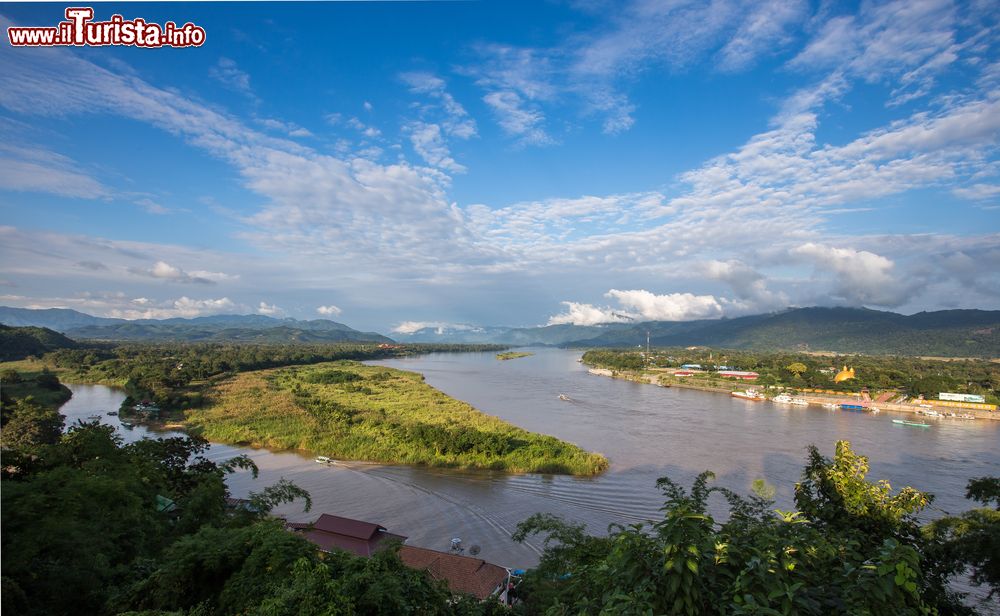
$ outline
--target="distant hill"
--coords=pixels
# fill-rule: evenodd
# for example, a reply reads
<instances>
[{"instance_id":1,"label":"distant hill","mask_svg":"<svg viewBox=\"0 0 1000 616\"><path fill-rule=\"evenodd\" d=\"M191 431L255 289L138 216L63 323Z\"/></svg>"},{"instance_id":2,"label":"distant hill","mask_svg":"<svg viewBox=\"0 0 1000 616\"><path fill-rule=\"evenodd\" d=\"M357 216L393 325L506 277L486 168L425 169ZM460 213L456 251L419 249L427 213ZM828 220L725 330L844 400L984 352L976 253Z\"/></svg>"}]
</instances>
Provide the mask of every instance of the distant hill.
<instances>
[{"instance_id":1,"label":"distant hill","mask_svg":"<svg viewBox=\"0 0 1000 616\"><path fill-rule=\"evenodd\" d=\"M0 324L0 361L11 361L23 359L32 355L40 357L47 352L61 348L75 348L78 344L69 338L51 329L36 327L12 327Z\"/></svg>"},{"instance_id":2,"label":"distant hill","mask_svg":"<svg viewBox=\"0 0 1000 616\"><path fill-rule=\"evenodd\" d=\"M12 326L23 326L44 327L55 331L64 333L72 328L97 325L108 325L128 322L123 319L97 317L74 310L57 308L47 309L31 309L0 306L0 324Z\"/></svg>"},{"instance_id":3,"label":"distant hill","mask_svg":"<svg viewBox=\"0 0 1000 616\"><path fill-rule=\"evenodd\" d=\"M631 346L645 343L646 331L650 332L651 343L660 346L711 346L769 350L829 351L851 353L970 357L1000 357L1000 311L956 310L920 313L908 316L889 312L852 308L817 308L792 309L777 313L728 319L681 322L656 322L637 324L628 329L605 333L597 337L575 342L572 346Z\"/></svg>"},{"instance_id":4,"label":"distant hill","mask_svg":"<svg viewBox=\"0 0 1000 616\"><path fill-rule=\"evenodd\" d=\"M322 319L312 320L278 319L262 315L214 315L205 317L131 320L96 317L70 309L52 309L40 310L0 307L0 323L11 325L34 325L60 331L77 340L221 342L279 343L392 342L390 338L371 332L361 332L341 323Z\"/></svg>"},{"instance_id":5,"label":"distant hill","mask_svg":"<svg viewBox=\"0 0 1000 616\"><path fill-rule=\"evenodd\" d=\"M828 308L814 307L789 309L781 312L733 318L687 321L659 321L591 326L559 325L533 328L473 327L465 326L459 329L427 328L408 335L396 336L399 341L422 342L469 342L507 344L517 346L619 347L645 345L648 330L651 344L659 346L707 346L769 350L826 351L850 353L916 355L964 357L1000 357L1000 311L954 310L918 313L910 316L861 308Z\"/></svg>"},{"instance_id":6,"label":"distant hill","mask_svg":"<svg viewBox=\"0 0 1000 616\"><path fill-rule=\"evenodd\" d=\"M564 324L541 327L529 327L517 328L497 326L473 326L429 327L420 329L408 334L398 334L394 337L400 342L425 343L491 343L518 346L558 346L600 336L605 333L629 329L633 324L612 323L590 326L580 326Z\"/></svg>"}]
</instances>

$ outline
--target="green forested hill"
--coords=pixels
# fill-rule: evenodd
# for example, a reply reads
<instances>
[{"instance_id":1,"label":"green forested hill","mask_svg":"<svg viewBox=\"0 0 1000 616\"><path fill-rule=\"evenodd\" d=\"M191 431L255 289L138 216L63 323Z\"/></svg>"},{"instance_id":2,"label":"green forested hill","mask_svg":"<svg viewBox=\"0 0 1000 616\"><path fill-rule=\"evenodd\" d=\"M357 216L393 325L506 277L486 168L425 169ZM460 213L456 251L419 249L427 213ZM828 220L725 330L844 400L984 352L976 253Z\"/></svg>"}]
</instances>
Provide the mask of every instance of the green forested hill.
<instances>
[{"instance_id":1,"label":"green forested hill","mask_svg":"<svg viewBox=\"0 0 1000 616\"><path fill-rule=\"evenodd\" d=\"M223 342L271 343L377 342L393 342L389 338L373 333L357 331L345 326L341 328L305 329L296 326L254 327L233 327L226 324L158 323L127 323L103 326L90 326L73 329L69 334L79 339L129 341Z\"/></svg>"},{"instance_id":2,"label":"green forested hill","mask_svg":"<svg viewBox=\"0 0 1000 616\"><path fill-rule=\"evenodd\" d=\"M63 335L46 328L36 327L11 327L4 325L0 325L0 361L10 361L22 359L32 355L40 356L50 351L62 348L75 348L78 343Z\"/></svg>"},{"instance_id":3,"label":"green forested hill","mask_svg":"<svg viewBox=\"0 0 1000 616\"><path fill-rule=\"evenodd\" d=\"M682 322L653 322L637 324L627 329L607 332L597 337L574 342L571 346L632 346L645 343L647 330L652 344L660 346L712 346L766 350L832 351L846 353L889 354L969 357L1000 357L1000 311L954 310L907 315L865 309L847 308L800 308L767 315L758 315L729 319Z\"/></svg>"}]
</instances>

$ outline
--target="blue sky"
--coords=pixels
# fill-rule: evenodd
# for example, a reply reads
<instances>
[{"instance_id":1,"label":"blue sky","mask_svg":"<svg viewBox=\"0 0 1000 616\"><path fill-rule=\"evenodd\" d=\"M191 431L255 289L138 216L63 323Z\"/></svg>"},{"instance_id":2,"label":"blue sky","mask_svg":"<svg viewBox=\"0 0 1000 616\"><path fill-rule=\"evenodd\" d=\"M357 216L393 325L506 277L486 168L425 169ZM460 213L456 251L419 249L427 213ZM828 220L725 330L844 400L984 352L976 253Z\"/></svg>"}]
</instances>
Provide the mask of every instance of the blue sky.
<instances>
[{"instance_id":1,"label":"blue sky","mask_svg":"<svg viewBox=\"0 0 1000 616\"><path fill-rule=\"evenodd\" d=\"M201 48L0 48L0 304L30 307L68 307L99 315L144 319L235 312L336 320L370 330L407 332L427 324L589 324L626 319L691 319L750 314L803 305L850 305L909 312L959 307L1000 308L1000 10L991 2L912 1L867 3L719 0L711 3L583 0L576 2L254 3L95 4L96 20L115 14L157 22L195 22L207 31ZM0 23L52 26L62 19L63 4L0 4Z\"/></svg>"}]
</instances>

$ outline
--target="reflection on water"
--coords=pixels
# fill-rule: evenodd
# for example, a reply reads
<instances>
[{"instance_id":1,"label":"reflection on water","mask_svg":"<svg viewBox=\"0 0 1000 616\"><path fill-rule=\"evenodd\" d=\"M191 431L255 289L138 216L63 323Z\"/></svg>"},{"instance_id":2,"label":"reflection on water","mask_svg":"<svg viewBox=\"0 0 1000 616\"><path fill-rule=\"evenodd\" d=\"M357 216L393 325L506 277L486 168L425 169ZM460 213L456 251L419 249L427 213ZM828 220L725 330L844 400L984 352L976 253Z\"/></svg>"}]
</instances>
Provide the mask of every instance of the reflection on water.
<instances>
[{"instance_id":1,"label":"reflection on water","mask_svg":"<svg viewBox=\"0 0 1000 616\"><path fill-rule=\"evenodd\" d=\"M241 496L284 477L311 491L314 505L310 514L291 506L281 511L293 519L309 519L326 512L373 521L409 537L412 544L446 550L450 537L461 537L467 545L479 544L482 557L503 565L526 566L538 561L538 545L516 545L508 538L518 522L535 512L553 512L602 532L611 523L629 523L657 517L662 500L654 481L665 474L687 486L702 470L714 470L718 484L746 493L752 480L762 477L777 487L778 507L791 508L793 487L805 462L805 447L814 442L825 455L832 455L835 440L845 439L871 460L873 478L888 478L895 487L910 485L937 495L930 516L965 510L973 504L963 498L968 478L1000 472L1000 422L939 420L929 430L892 424L889 412L878 416L747 402L712 393L655 387L589 375L577 361L579 352L545 349L525 358L497 362L492 354L438 354L376 363L423 373L430 385L524 428L553 435L609 456L611 470L596 478L468 472L355 463L327 467L314 463L309 456L213 445L208 456L220 460L246 451L262 470L258 481L241 472L229 481L235 496ZM70 419L83 418L97 410L117 410L123 394L101 386L73 386L74 398L61 409ZM122 432L129 440L148 434L144 427ZM118 425L117 418L105 416L103 421ZM568 394L570 401L559 400L559 393Z\"/></svg>"}]
</instances>

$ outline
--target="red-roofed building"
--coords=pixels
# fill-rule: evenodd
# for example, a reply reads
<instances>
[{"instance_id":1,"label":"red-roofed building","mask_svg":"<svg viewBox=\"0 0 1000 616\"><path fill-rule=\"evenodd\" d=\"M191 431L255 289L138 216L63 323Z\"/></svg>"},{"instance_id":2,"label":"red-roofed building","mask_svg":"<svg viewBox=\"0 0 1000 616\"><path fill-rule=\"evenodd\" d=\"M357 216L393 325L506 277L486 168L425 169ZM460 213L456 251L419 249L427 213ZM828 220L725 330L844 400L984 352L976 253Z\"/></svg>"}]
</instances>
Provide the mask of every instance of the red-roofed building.
<instances>
[{"instance_id":1,"label":"red-roofed building","mask_svg":"<svg viewBox=\"0 0 1000 616\"><path fill-rule=\"evenodd\" d=\"M398 550L401 561L409 567L426 571L434 579L444 581L454 595L466 594L484 600L492 598L505 603L511 578L507 569L477 558L423 548L404 545ZM324 552L340 549L362 556L370 556L381 547L384 542L394 540L405 542L406 537L389 532L380 525L323 513L314 523L290 523L285 526L290 530L300 533Z\"/></svg>"},{"instance_id":2,"label":"red-roofed building","mask_svg":"<svg viewBox=\"0 0 1000 616\"><path fill-rule=\"evenodd\" d=\"M445 581L452 593L470 595L482 600L496 596L499 601L505 602L509 575L507 569L487 562L482 559L437 551L429 549L405 545L400 548L399 556L403 563L412 568L424 570L434 579Z\"/></svg>"},{"instance_id":3,"label":"red-roofed building","mask_svg":"<svg viewBox=\"0 0 1000 616\"><path fill-rule=\"evenodd\" d=\"M726 370L720 370L717 374L722 377L739 379L740 380L756 380L760 375L756 372L748 371Z\"/></svg>"},{"instance_id":4,"label":"red-roofed building","mask_svg":"<svg viewBox=\"0 0 1000 616\"><path fill-rule=\"evenodd\" d=\"M394 540L405 542L407 537L390 533L380 525L323 513L314 523L291 523L287 525L289 529L303 534L304 538L315 544L320 550L327 552L337 548L362 556L371 556L385 541Z\"/></svg>"}]
</instances>

